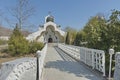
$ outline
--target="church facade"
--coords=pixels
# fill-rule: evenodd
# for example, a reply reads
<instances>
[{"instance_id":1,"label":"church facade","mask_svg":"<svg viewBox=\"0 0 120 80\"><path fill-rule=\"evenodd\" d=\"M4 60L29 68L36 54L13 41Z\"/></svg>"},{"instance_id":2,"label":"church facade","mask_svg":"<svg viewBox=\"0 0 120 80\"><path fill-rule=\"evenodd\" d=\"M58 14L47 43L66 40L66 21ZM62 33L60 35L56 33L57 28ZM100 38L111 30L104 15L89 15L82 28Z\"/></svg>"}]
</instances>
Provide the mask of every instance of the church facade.
<instances>
[{"instance_id":1,"label":"church facade","mask_svg":"<svg viewBox=\"0 0 120 80\"><path fill-rule=\"evenodd\" d=\"M39 25L39 30L29 35L27 36L29 37L26 37L27 40L32 41L42 42L47 43L45 42L49 43L53 43L64 42L65 38L66 32L62 31L60 26L54 23L54 17L50 15L49 15L45 17L45 24L40 26Z\"/></svg>"}]
</instances>

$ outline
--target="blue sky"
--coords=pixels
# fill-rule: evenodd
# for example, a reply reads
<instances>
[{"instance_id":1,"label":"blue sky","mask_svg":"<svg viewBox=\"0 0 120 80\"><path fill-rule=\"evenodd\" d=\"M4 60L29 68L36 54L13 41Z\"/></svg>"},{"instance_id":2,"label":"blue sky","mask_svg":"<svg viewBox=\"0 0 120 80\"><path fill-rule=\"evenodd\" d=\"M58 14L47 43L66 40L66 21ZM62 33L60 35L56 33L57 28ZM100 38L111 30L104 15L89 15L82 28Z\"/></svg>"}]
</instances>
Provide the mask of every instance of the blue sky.
<instances>
[{"instance_id":1,"label":"blue sky","mask_svg":"<svg viewBox=\"0 0 120 80\"><path fill-rule=\"evenodd\" d=\"M36 26L33 28L38 29L38 25L40 25L44 24L44 17L47 16L49 11L51 11L51 13L55 18L55 20L56 24L61 25L62 28L64 28L68 26L72 27L79 30L84 27L84 26L87 22L88 20L91 16L95 16L96 14L101 13L105 15L107 18L110 14L112 9L115 9L120 10L120 0L30 0L31 4L35 7L36 10L34 15L30 18L29 22L30 24L34 24ZM16 4L16 0L0 0L0 8L6 17L10 17L12 15L8 12L7 8L8 9ZM8 25L4 22L3 21L3 26L9 27L8 26Z\"/></svg>"}]
</instances>

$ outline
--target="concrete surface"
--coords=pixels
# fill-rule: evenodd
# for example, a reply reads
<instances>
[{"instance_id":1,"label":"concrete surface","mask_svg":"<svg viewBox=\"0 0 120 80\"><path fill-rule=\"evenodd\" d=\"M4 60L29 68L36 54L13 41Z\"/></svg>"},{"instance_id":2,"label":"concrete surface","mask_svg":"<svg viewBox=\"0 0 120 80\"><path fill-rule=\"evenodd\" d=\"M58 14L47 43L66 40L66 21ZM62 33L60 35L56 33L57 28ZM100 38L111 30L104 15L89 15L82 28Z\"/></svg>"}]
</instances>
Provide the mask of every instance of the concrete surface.
<instances>
[{"instance_id":1,"label":"concrete surface","mask_svg":"<svg viewBox=\"0 0 120 80\"><path fill-rule=\"evenodd\" d=\"M76 61L72 58L59 49L60 48L54 47L50 44L49 43L47 54L45 60L44 67L42 75L42 80L103 80L101 79L100 78L100 77L96 75L84 67L84 65L82 65L78 62Z\"/></svg>"}]
</instances>

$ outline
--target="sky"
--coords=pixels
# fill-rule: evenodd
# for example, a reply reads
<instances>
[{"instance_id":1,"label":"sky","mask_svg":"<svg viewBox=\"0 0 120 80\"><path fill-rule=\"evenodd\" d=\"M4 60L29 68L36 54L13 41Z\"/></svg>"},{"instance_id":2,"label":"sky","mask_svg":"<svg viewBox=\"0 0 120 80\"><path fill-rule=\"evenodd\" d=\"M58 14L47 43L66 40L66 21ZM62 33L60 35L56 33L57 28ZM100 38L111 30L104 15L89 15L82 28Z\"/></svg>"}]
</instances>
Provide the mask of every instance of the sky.
<instances>
[{"instance_id":1,"label":"sky","mask_svg":"<svg viewBox=\"0 0 120 80\"><path fill-rule=\"evenodd\" d=\"M55 20L55 23L59 25L61 25L61 26L63 29L68 26L76 29L79 30L83 28L90 18L90 17L94 16L99 13L102 14L104 14L105 17L107 17L111 14L111 10L116 9L116 10L120 10L120 0L30 0L30 4L34 6L35 10L35 11L34 15L29 18L29 24L34 25L34 30L37 30L39 26L39 25L43 25L45 20L45 18L48 14L49 10L50 11L52 16L54 16ZM13 21L14 21L11 15L11 13L7 10L10 8L14 6L15 5L16 5L17 0L0 0L0 9L4 14L4 16L9 18ZM2 25L6 27L10 27L9 26L5 21L6 20L2 21Z\"/></svg>"}]
</instances>

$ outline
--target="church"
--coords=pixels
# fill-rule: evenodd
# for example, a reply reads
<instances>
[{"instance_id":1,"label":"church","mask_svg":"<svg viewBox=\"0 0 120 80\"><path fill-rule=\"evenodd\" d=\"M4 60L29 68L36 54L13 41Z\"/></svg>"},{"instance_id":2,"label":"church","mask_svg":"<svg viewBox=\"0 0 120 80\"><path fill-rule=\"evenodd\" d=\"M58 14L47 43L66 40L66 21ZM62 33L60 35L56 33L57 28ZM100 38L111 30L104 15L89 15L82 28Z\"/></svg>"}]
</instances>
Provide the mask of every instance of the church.
<instances>
[{"instance_id":1,"label":"church","mask_svg":"<svg viewBox=\"0 0 120 80\"><path fill-rule=\"evenodd\" d=\"M30 34L25 38L30 41L34 41L46 43L56 43L60 42L61 43L65 41L65 38L66 32L65 32L62 30L61 29L60 25L55 24L54 21L54 17L51 15L49 15L45 17L45 23L42 25L40 25L38 31L34 32L35 33Z\"/></svg>"}]
</instances>

